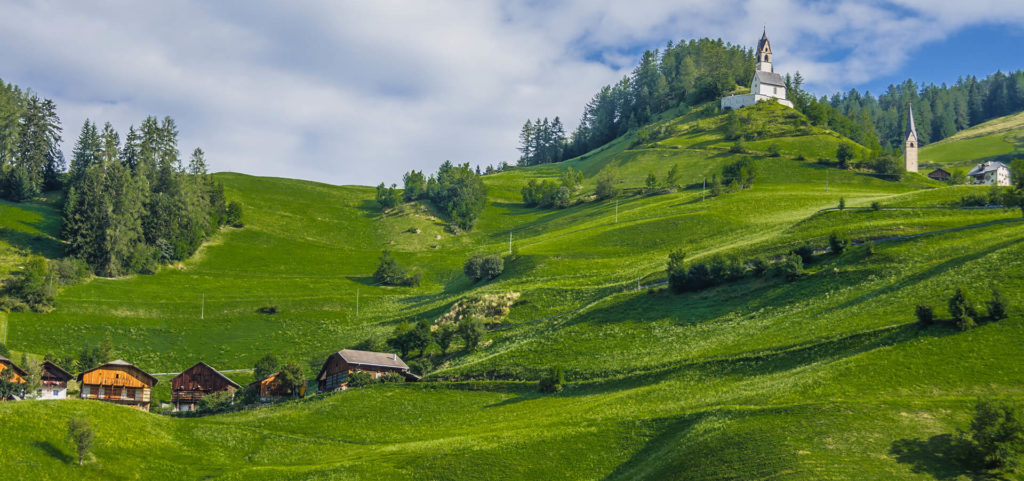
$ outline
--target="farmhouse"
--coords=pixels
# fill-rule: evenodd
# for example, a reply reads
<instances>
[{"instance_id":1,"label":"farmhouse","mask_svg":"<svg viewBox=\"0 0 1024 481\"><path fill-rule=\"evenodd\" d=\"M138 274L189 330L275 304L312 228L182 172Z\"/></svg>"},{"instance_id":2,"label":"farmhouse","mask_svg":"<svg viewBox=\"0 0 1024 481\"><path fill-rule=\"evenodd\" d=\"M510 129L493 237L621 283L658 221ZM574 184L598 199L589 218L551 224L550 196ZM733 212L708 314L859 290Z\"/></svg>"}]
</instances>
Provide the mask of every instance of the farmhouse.
<instances>
[{"instance_id":1,"label":"farmhouse","mask_svg":"<svg viewBox=\"0 0 1024 481\"><path fill-rule=\"evenodd\" d=\"M81 385L80 398L85 399L95 399L128 406L142 410L149 410L151 391L159 380L124 360L116 360L92 369L87 370L79 374L77 378Z\"/></svg>"},{"instance_id":2,"label":"farmhouse","mask_svg":"<svg viewBox=\"0 0 1024 481\"><path fill-rule=\"evenodd\" d=\"M951 177L951 173L941 168L938 168L927 174L928 177L934 180L943 181L948 181Z\"/></svg>"},{"instance_id":3,"label":"farmhouse","mask_svg":"<svg viewBox=\"0 0 1024 481\"><path fill-rule=\"evenodd\" d=\"M198 403L204 396L228 390L233 395L240 387L239 385L216 370L203 362L199 362L172 379L171 396L174 411L195 411Z\"/></svg>"},{"instance_id":4,"label":"farmhouse","mask_svg":"<svg viewBox=\"0 0 1024 481\"><path fill-rule=\"evenodd\" d=\"M10 382L21 384L25 382L25 378L28 373L16 365L10 360L4 357L0 356L0 376L7 376L3 374L6 369L11 374ZM6 400L1 398L0 397L0 401ZM15 400L20 399L15 396Z\"/></svg>"},{"instance_id":5,"label":"farmhouse","mask_svg":"<svg viewBox=\"0 0 1024 481\"><path fill-rule=\"evenodd\" d=\"M43 400L64 399L67 397L67 383L74 377L62 368L50 361L43 361L42 368L41 387L37 399Z\"/></svg>"},{"instance_id":6,"label":"farmhouse","mask_svg":"<svg viewBox=\"0 0 1024 481\"><path fill-rule=\"evenodd\" d=\"M317 377L318 385L318 392L327 392L347 388L348 375L356 371L366 372L377 378L386 373L394 373L402 375L408 380L416 381L419 377L409 372L409 368L396 354L345 349L332 354L327 359Z\"/></svg>"},{"instance_id":7,"label":"farmhouse","mask_svg":"<svg viewBox=\"0 0 1024 481\"><path fill-rule=\"evenodd\" d=\"M749 94L728 96L721 99L721 109L737 109L753 105L760 101L773 100L792 109L793 103L787 99L786 85L782 76L774 72L772 63L773 53L765 30L754 53L757 57L756 68L752 80Z\"/></svg>"},{"instance_id":8,"label":"farmhouse","mask_svg":"<svg viewBox=\"0 0 1024 481\"><path fill-rule=\"evenodd\" d=\"M970 179L972 184L981 185L1009 186L1011 181L1009 168L1001 162L995 161L987 161L977 165L967 174Z\"/></svg>"},{"instance_id":9,"label":"farmhouse","mask_svg":"<svg viewBox=\"0 0 1024 481\"><path fill-rule=\"evenodd\" d=\"M276 372L266 377L249 384L249 387L255 387L258 391L259 398L260 402L270 402L286 398L291 396L290 392L284 388L283 384L280 379L280 372ZM298 397L303 397L307 387L303 384L299 389Z\"/></svg>"}]
</instances>

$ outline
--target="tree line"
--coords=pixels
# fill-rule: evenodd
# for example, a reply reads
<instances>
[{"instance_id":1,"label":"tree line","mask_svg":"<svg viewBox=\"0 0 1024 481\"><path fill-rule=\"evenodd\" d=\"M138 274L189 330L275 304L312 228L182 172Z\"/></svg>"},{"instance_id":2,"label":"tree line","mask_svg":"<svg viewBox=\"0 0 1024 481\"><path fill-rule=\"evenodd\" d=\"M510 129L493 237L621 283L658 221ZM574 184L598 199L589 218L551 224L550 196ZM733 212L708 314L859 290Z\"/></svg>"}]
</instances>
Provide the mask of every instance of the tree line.
<instances>
[{"instance_id":1,"label":"tree line","mask_svg":"<svg viewBox=\"0 0 1024 481\"><path fill-rule=\"evenodd\" d=\"M108 276L154 272L158 264L187 258L198 249L202 241L223 225L241 225L241 205L226 202L222 185L208 177L204 152L199 147L193 151L187 164L183 163L177 146L178 129L172 117L157 118L149 115L138 128L130 126L122 144L118 133L108 121L101 130L89 120L85 121L75 145L66 182L66 192L62 213L61 237L66 243L67 254L85 261L97 275Z\"/></svg>"},{"instance_id":2,"label":"tree line","mask_svg":"<svg viewBox=\"0 0 1024 481\"><path fill-rule=\"evenodd\" d=\"M62 130L55 103L0 79L0 197L18 202L34 197L45 191L58 188L60 184L60 173L64 170L65 160L59 147L61 140Z\"/></svg>"},{"instance_id":3,"label":"tree line","mask_svg":"<svg viewBox=\"0 0 1024 481\"><path fill-rule=\"evenodd\" d=\"M486 204L487 189L481 178L479 167L474 171L468 163L456 165L446 160L438 169L437 173L426 177L422 171L411 170L403 175L404 190L399 194L396 183L387 188L382 182L377 188L377 202L385 209L396 207L400 201L410 202L421 200L430 201L456 228L471 231Z\"/></svg>"}]
</instances>

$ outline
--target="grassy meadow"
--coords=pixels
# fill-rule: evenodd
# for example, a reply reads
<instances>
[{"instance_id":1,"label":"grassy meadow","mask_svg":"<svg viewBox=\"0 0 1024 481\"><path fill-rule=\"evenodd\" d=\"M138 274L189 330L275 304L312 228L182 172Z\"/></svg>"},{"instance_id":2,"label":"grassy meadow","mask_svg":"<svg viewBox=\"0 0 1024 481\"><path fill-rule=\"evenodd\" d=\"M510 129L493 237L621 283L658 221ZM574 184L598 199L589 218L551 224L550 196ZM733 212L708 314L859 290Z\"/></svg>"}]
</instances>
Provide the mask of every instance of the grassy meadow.
<instances>
[{"instance_id":1,"label":"grassy meadow","mask_svg":"<svg viewBox=\"0 0 1024 481\"><path fill-rule=\"evenodd\" d=\"M137 479L784 479L788 480L871 479L929 480L977 475L952 460L951 435L968 426L973 405L981 396L1024 400L1024 242L1019 210L954 208L971 186L948 187L915 174L897 182L825 164L844 140L835 133L802 125L800 113L765 103L744 112L760 135L737 154L725 136L726 118L705 108L673 112L652 125L656 137L630 134L575 160L487 175L488 203L474 231L451 234L429 205L410 204L382 213L372 188L220 173L228 198L243 204L245 227L221 230L194 258L147 276L93 280L61 290L52 313L7 313L8 346L15 352L72 354L110 334L117 355L151 372L176 372L201 360L221 369L246 369L267 352L314 365L329 353L376 335L385 336L402 320L435 319L468 294L519 292L507 318L475 352L432 353L437 367L420 383L354 389L247 411L196 418L172 418L89 401L0 403L0 463L13 478ZM674 294L661 286L668 253L679 248L695 261L726 253L744 260L780 255L804 244L823 251L833 231L855 240L842 255L819 253L796 281L753 277L697 292ZM28 254L60 257L57 200L0 205L0 262L10 271ZM1010 317L962 333L944 322L928 327L917 326L913 307L926 302L947 319L946 302L956 286L965 286L981 305L997 285L1011 302ZM569 166L586 175L572 207L548 210L524 207L519 191L529 179L555 179ZM752 188L710 198L702 182L741 157L752 159L760 172ZM425 277L418 288L376 286L371 275L383 248ZM461 272L471 254L507 254L510 234L517 256L496 280L472 284ZM76 466L64 425L74 414L89 418L97 430L95 453L83 467ZM652 196L637 192L650 171L661 180L673 164L679 168L681 189ZM536 380L555 365L563 367L570 384L558 394L538 394ZM591 194L602 172L613 172L623 193L615 200L597 201ZM169 399L168 376L162 376L153 398ZM979 137L946 140L947 150ZM248 373L230 374L241 384ZM276 315L257 312L275 305Z\"/></svg>"}]
</instances>

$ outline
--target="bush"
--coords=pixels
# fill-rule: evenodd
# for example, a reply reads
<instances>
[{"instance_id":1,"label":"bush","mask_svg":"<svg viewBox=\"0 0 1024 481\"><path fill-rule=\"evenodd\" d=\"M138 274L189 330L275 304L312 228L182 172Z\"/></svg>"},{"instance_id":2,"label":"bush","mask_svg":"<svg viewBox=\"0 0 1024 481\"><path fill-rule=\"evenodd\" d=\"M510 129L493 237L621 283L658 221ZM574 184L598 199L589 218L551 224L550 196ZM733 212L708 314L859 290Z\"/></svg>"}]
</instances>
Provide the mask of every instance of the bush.
<instances>
[{"instance_id":1,"label":"bush","mask_svg":"<svg viewBox=\"0 0 1024 481\"><path fill-rule=\"evenodd\" d=\"M929 326L934 323L935 318L933 309L930 305L922 304L918 304L915 309L915 314L917 318L920 325L924 327Z\"/></svg>"},{"instance_id":2,"label":"bush","mask_svg":"<svg viewBox=\"0 0 1024 481\"><path fill-rule=\"evenodd\" d=\"M791 255L792 254L799 256L801 260L803 265L809 264L814 261L814 250L810 245L805 244L792 251Z\"/></svg>"},{"instance_id":3,"label":"bush","mask_svg":"<svg viewBox=\"0 0 1024 481\"><path fill-rule=\"evenodd\" d=\"M774 275L781 277L788 281L794 281L803 273L803 264L802 259L799 255L791 254L792 255L785 256L773 266L773 271Z\"/></svg>"},{"instance_id":4,"label":"bush","mask_svg":"<svg viewBox=\"0 0 1024 481\"><path fill-rule=\"evenodd\" d=\"M745 145L742 140L736 140L730 147L729 151L732 153L745 153L746 149Z\"/></svg>"},{"instance_id":5,"label":"bush","mask_svg":"<svg viewBox=\"0 0 1024 481\"><path fill-rule=\"evenodd\" d=\"M616 197L619 193L617 188L614 186L616 180L614 174L609 171L603 171L598 178L595 193L598 199L604 200Z\"/></svg>"},{"instance_id":6,"label":"bush","mask_svg":"<svg viewBox=\"0 0 1024 481\"><path fill-rule=\"evenodd\" d=\"M401 198L398 192L396 184L392 184L391 187L386 187L383 182L376 187L376 200L383 210L395 208L401 201Z\"/></svg>"},{"instance_id":7,"label":"bush","mask_svg":"<svg viewBox=\"0 0 1024 481\"><path fill-rule=\"evenodd\" d=\"M457 326L457 331L459 335L463 339L465 349L469 351L475 350L483 339L486 332L483 321L479 317L474 316L461 319Z\"/></svg>"},{"instance_id":8,"label":"bush","mask_svg":"<svg viewBox=\"0 0 1024 481\"><path fill-rule=\"evenodd\" d=\"M224 411L228 409L232 403L234 397L232 392L227 390L207 395L201 398L199 402L199 412L212 413Z\"/></svg>"},{"instance_id":9,"label":"bush","mask_svg":"<svg viewBox=\"0 0 1024 481\"><path fill-rule=\"evenodd\" d=\"M849 165L849 161L853 159L855 155L855 151L852 145L844 142L840 144L837 150L836 157L838 163L841 168L847 168Z\"/></svg>"},{"instance_id":10,"label":"bush","mask_svg":"<svg viewBox=\"0 0 1024 481\"><path fill-rule=\"evenodd\" d=\"M766 258L762 257L758 257L751 261L751 270L753 274L757 277L764 277L768 272L770 268L770 263Z\"/></svg>"},{"instance_id":11,"label":"bush","mask_svg":"<svg viewBox=\"0 0 1024 481\"><path fill-rule=\"evenodd\" d=\"M870 241L865 242L865 250L867 255L870 256L875 254L875 246L874 242L869 240Z\"/></svg>"},{"instance_id":12,"label":"bush","mask_svg":"<svg viewBox=\"0 0 1024 481\"><path fill-rule=\"evenodd\" d=\"M973 305L965 288L959 286L949 301L949 310L954 322L959 329L964 331L976 326L975 318L977 318L977 313Z\"/></svg>"},{"instance_id":13,"label":"bush","mask_svg":"<svg viewBox=\"0 0 1024 481\"><path fill-rule=\"evenodd\" d=\"M771 157L780 157L781 153L780 152L781 149L777 143L773 143L768 146L767 151L768 155Z\"/></svg>"},{"instance_id":14,"label":"bush","mask_svg":"<svg viewBox=\"0 0 1024 481\"><path fill-rule=\"evenodd\" d=\"M563 209L569 207L571 203L571 196L569 188L563 185L558 188L554 197L553 204L554 208Z\"/></svg>"},{"instance_id":15,"label":"bush","mask_svg":"<svg viewBox=\"0 0 1024 481\"><path fill-rule=\"evenodd\" d=\"M738 182L744 189L752 187L758 174L758 170L756 165L752 159L748 158L742 158L723 167L722 172L722 178L729 180L730 185L734 182Z\"/></svg>"},{"instance_id":16,"label":"bush","mask_svg":"<svg viewBox=\"0 0 1024 481\"><path fill-rule=\"evenodd\" d=\"M964 207L971 207L986 206L988 203L988 199L985 195L978 193L973 193L961 197L960 201L960 205Z\"/></svg>"},{"instance_id":17,"label":"bush","mask_svg":"<svg viewBox=\"0 0 1024 481\"><path fill-rule=\"evenodd\" d=\"M379 264L378 268L373 275L373 279L378 283L384 285L417 287L420 283L423 276L419 273L410 274L408 270L401 266L391 255L391 251L385 249L379 259Z\"/></svg>"},{"instance_id":18,"label":"bush","mask_svg":"<svg viewBox=\"0 0 1024 481\"><path fill-rule=\"evenodd\" d=\"M266 305L268 306L263 306L257 309L257 313L271 315L278 313L278 309L276 305Z\"/></svg>"},{"instance_id":19,"label":"bush","mask_svg":"<svg viewBox=\"0 0 1024 481\"><path fill-rule=\"evenodd\" d=\"M349 374L347 383L349 388L356 388L368 386L377 383L373 376L373 375L359 370L355 370Z\"/></svg>"},{"instance_id":20,"label":"bush","mask_svg":"<svg viewBox=\"0 0 1024 481\"><path fill-rule=\"evenodd\" d=\"M486 256L479 254L469 257L464 266L464 272L467 277L476 282L482 279L492 279L498 276L503 272L504 266L504 261L501 256L497 255Z\"/></svg>"},{"instance_id":21,"label":"bush","mask_svg":"<svg viewBox=\"0 0 1024 481\"><path fill-rule=\"evenodd\" d=\"M882 207L882 205L877 201L875 201L871 203L871 209L874 211L880 211Z\"/></svg>"},{"instance_id":22,"label":"bush","mask_svg":"<svg viewBox=\"0 0 1024 481\"><path fill-rule=\"evenodd\" d=\"M670 288L675 292L680 293L685 291L687 280L687 270L685 264L685 254L678 250L670 252L666 271Z\"/></svg>"},{"instance_id":23,"label":"bush","mask_svg":"<svg viewBox=\"0 0 1024 481\"><path fill-rule=\"evenodd\" d=\"M428 357L421 357L411 361L407 363L410 368L410 371L421 376L428 374L433 368L433 364Z\"/></svg>"},{"instance_id":24,"label":"bush","mask_svg":"<svg viewBox=\"0 0 1024 481\"><path fill-rule=\"evenodd\" d=\"M843 211L844 211L846 206L845 199L846 198L842 197L839 200L838 206L838 210Z\"/></svg>"},{"instance_id":25,"label":"bush","mask_svg":"<svg viewBox=\"0 0 1024 481\"><path fill-rule=\"evenodd\" d=\"M474 282L479 281L482 277L482 267L484 256L480 254L476 254L469 258L464 265L464 273L468 278Z\"/></svg>"},{"instance_id":26,"label":"bush","mask_svg":"<svg viewBox=\"0 0 1024 481\"><path fill-rule=\"evenodd\" d=\"M55 290L51 282L49 265L46 259L41 257L32 257L22 269L15 271L14 276L8 280L4 294L19 300L34 311L39 312L44 311L52 304Z\"/></svg>"},{"instance_id":27,"label":"bush","mask_svg":"<svg viewBox=\"0 0 1024 481\"><path fill-rule=\"evenodd\" d=\"M992 299L987 304L989 319L995 321L1005 319L1007 316L1008 305L1000 289L994 288L992 291Z\"/></svg>"},{"instance_id":28,"label":"bush","mask_svg":"<svg viewBox=\"0 0 1024 481\"><path fill-rule=\"evenodd\" d=\"M539 391L542 392L548 393L561 391L566 383L563 370L560 366L556 366L551 368L548 374L541 378L539 382Z\"/></svg>"},{"instance_id":29,"label":"bush","mask_svg":"<svg viewBox=\"0 0 1024 481\"><path fill-rule=\"evenodd\" d=\"M831 232L829 239L829 244L831 253L835 255L839 255L843 253L847 248L849 246L850 240L846 237L836 232Z\"/></svg>"},{"instance_id":30,"label":"bush","mask_svg":"<svg viewBox=\"0 0 1024 481\"><path fill-rule=\"evenodd\" d=\"M244 226L242 221L243 215L242 205L236 201L232 201L227 204L226 211L225 223L233 227L240 228Z\"/></svg>"},{"instance_id":31,"label":"bush","mask_svg":"<svg viewBox=\"0 0 1024 481\"><path fill-rule=\"evenodd\" d=\"M89 277L90 273L89 266L81 259L69 257L59 259L50 261L49 268L51 274L56 282L61 286L65 286L77 284Z\"/></svg>"},{"instance_id":32,"label":"bush","mask_svg":"<svg viewBox=\"0 0 1024 481\"><path fill-rule=\"evenodd\" d=\"M978 464L986 468L1003 470L1012 472L1021 466L1021 459L1024 455L1024 421L1017 406L1005 400L980 400L975 407L975 412L967 436L974 448Z\"/></svg>"}]
</instances>

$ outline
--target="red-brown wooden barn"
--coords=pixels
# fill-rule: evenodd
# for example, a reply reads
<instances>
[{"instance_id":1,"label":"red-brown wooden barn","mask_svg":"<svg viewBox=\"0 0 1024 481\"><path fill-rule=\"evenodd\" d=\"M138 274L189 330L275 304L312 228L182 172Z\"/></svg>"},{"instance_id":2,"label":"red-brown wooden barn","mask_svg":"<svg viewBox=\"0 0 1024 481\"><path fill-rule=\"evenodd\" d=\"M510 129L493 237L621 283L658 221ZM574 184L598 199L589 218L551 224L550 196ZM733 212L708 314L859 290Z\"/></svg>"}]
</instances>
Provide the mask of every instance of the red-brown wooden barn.
<instances>
[{"instance_id":1,"label":"red-brown wooden barn","mask_svg":"<svg viewBox=\"0 0 1024 481\"><path fill-rule=\"evenodd\" d=\"M375 379L386 373L394 373L404 376L407 380L414 381L420 378L409 371L409 368L396 354L345 349L332 354L327 359L317 377L318 385L318 392L327 392L347 388L349 374L355 371L361 371L371 374Z\"/></svg>"},{"instance_id":2,"label":"red-brown wooden barn","mask_svg":"<svg viewBox=\"0 0 1024 481\"><path fill-rule=\"evenodd\" d=\"M229 390L232 394L241 387L236 383L205 363L199 362L172 379L171 394L171 400L175 411L195 411L199 400L208 395Z\"/></svg>"},{"instance_id":3,"label":"red-brown wooden barn","mask_svg":"<svg viewBox=\"0 0 1024 481\"><path fill-rule=\"evenodd\" d=\"M85 371L79 374L77 378L81 386L80 398L85 399L95 399L128 406L142 410L149 410L151 391L159 380L124 360L116 360Z\"/></svg>"}]
</instances>

